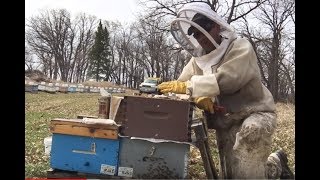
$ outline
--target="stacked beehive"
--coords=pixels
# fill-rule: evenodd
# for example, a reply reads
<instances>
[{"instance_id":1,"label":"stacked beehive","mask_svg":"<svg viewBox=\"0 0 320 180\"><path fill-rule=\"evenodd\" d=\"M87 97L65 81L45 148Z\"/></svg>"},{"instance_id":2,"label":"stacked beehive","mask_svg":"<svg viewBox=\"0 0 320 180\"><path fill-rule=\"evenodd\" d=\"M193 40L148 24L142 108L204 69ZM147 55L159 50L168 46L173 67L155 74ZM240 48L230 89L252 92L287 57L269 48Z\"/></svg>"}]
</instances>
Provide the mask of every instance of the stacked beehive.
<instances>
[{"instance_id":1,"label":"stacked beehive","mask_svg":"<svg viewBox=\"0 0 320 180\"><path fill-rule=\"evenodd\" d=\"M45 92L52 93L52 94L56 93L56 88L54 84L52 83L47 83L49 84L45 86Z\"/></svg>"},{"instance_id":2,"label":"stacked beehive","mask_svg":"<svg viewBox=\"0 0 320 180\"><path fill-rule=\"evenodd\" d=\"M68 91L70 93L75 93L76 92L76 88L77 86L73 84L71 84L70 86L69 84Z\"/></svg>"},{"instance_id":3,"label":"stacked beehive","mask_svg":"<svg viewBox=\"0 0 320 180\"><path fill-rule=\"evenodd\" d=\"M146 178L151 179L158 178L165 179L163 178L177 179L186 178L189 152L189 142L191 142L191 125L193 106L189 101L182 100L164 99L153 98L137 96L126 96L123 100L120 112L125 112L122 116L118 116L117 123L121 124L120 131L120 140L119 163L118 176L123 176L137 178Z\"/></svg>"},{"instance_id":4,"label":"stacked beehive","mask_svg":"<svg viewBox=\"0 0 320 180\"><path fill-rule=\"evenodd\" d=\"M59 88L59 92L64 93L68 93L68 84L66 83L62 83L64 84L61 84Z\"/></svg>"},{"instance_id":5,"label":"stacked beehive","mask_svg":"<svg viewBox=\"0 0 320 180\"><path fill-rule=\"evenodd\" d=\"M53 119L50 126L52 134L51 158L50 160L51 168L63 170L95 174L103 174L127 178L168 179L178 179L187 178L189 153L191 138L191 125L193 106L191 102L185 100L152 98L139 96L127 96L120 98L120 103L117 102L116 113L112 112L115 108L113 103L109 104L115 97L110 98L106 97L99 98L99 119L90 118L78 119Z\"/></svg>"},{"instance_id":6,"label":"stacked beehive","mask_svg":"<svg viewBox=\"0 0 320 180\"><path fill-rule=\"evenodd\" d=\"M51 168L69 171L73 171L94 174L117 175L119 146L118 131L118 127L113 120L103 119L83 118L85 119L55 119L51 120L50 129L53 135L52 136L51 155L50 162Z\"/></svg>"},{"instance_id":7,"label":"stacked beehive","mask_svg":"<svg viewBox=\"0 0 320 180\"><path fill-rule=\"evenodd\" d=\"M38 84L37 84L33 82L32 81L28 82L25 81L25 92L38 93Z\"/></svg>"}]
</instances>

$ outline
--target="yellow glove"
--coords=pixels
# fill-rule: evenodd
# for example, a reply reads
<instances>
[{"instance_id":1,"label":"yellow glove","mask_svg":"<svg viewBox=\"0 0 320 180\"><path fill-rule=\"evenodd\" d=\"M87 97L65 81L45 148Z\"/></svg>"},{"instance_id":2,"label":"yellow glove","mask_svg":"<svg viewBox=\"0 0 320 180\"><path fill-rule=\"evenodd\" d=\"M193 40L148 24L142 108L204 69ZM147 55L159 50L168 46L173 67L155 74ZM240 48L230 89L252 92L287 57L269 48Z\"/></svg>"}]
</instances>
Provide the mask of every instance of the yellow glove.
<instances>
[{"instance_id":1,"label":"yellow glove","mask_svg":"<svg viewBox=\"0 0 320 180\"><path fill-rule=\"evenodd\" d=\"M180 94L186 94L186 82L176 81L167 81L169 82L164 82L158 85L158 87L161 93L166 93L170 92Z\"/></svg>"},{"instance_id":2,"label":"yellow glove","mask_svg":"<svg viewBox=\"0 0 320 180\"><path fill-rule=\"evenodd\" d=\"M194 101L197 107L203 110L207 111L211 113L214 113L214 105L211 99L212 98L206 97L197 97L199 98L195 98Z\"/></svg>"}]
</instances>

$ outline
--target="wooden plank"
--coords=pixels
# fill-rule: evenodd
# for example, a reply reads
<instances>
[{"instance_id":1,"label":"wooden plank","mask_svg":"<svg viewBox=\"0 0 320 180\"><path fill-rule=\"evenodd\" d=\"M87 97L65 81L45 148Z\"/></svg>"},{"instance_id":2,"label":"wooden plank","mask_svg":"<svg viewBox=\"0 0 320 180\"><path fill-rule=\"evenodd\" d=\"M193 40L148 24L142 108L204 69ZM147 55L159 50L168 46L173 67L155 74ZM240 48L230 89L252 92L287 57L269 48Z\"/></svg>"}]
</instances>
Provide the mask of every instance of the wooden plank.
<instances>
[{"instance_id":1,"label":"wooden plank","mask_svg":"<svg viewBox=\"0 0 320 180\"><path fill-rule=\"evenodd\" d=\"M73 171L68 171L56 169L49 168L51 169L47 170L47 178L57 178L55 179L64 178L78 178L95 179L97 178L102 179L123 179L123 177L117 176L106 175L100 174L102 175L98 174L84 173ZM131 179L126 177L125 177L127 179Z\"/></svg>"},{"instance_id":2,"label":"wooden plank","mask_svg":"<svg viewBox=\"0 0 320 180\"><path fill-rule=\"evenodd\" d=\"M98 128L113 129L117 130L118 128L118 126L117 125L107 124L99 124L101 123L95 124L89 124L83 123L83 120L81 119L68 119L54 118L56 119L52 119L51 122L52 125L56 125L60 124L69 125L79 126L93 128Z\"/></svg>"},{"instance_id":3,"label":"wooden plank","mask_svg":"<svg viewBox=\"0 0 320 180\"><path fill-rule=\"evenodd\" d=\"M84 115L77 115L77 119L90 118L98 118L98 116Z\"/></svg>"},{"instance_id":4,"label":"wooden plank","mask_svg":"<svg viewBox=\"0 0 320 180\"><path fill-rule=\"evenodd\" d=\"M80 177L78 174L77 176L77 172L73 171L66 171L49 168L51 169L47 170L47 178L86 178L84 177Z\"/></svg>"},{"instance_id":5,"label":"wooden plank","mask_svg":"<svg viewBox=\"0 0 320 180\"><path fill-rule=\"evenodd\" d=\"M100 138L114 139L118 139L118 130L114 129L110 129L102 127L98 128L89 127L79 126L79 124L74 125L72 124L51 124L50 127L50 131L53 133L58 133L62 134L75 135L91 137Z\"/></svg>"}]
</instances>

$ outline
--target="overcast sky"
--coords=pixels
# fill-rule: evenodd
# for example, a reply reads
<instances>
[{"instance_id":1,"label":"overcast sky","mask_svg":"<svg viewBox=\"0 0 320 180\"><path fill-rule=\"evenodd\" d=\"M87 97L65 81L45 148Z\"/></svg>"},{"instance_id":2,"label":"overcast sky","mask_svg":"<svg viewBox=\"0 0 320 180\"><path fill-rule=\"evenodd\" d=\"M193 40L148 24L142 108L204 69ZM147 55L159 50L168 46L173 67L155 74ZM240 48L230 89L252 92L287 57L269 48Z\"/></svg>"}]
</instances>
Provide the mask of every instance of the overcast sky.
<instances>
[{"instance_id":1,"label":"overcast sky","mask_svg":"<svg viewBox=\"0 0 320 180\"><path fill-rule=\"evenodd\" d=\"M40 9L48 9L65 8L70 12L73 18L78 12L83 12L89 15L95 15L98 19L109 20L113 21L117 20L121 22L131 22L135 20L134 14L138 12L139 8L136 0L25 0L25 18L29 18L30 16L38 14Z\"/></svg>"}]
</instances>

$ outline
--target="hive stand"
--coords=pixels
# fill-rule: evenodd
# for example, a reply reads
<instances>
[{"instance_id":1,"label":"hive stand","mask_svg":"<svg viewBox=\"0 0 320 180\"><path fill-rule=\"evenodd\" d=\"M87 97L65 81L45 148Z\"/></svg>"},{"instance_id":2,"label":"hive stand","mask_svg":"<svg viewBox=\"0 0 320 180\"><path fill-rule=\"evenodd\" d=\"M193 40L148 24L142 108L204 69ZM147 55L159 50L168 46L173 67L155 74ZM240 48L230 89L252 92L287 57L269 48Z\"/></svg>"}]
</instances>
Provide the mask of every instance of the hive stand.
<instances>
[{"instance_id":1,"label":"hive stand","mask_svg":"<svg viewBox=\"0 0 320 180\"><path fill-rule=\"evenodd\" d=\"M203 160L204 168L206 172L206 175L208 179L219 179L218 175L211 153L208 138L208 133L206 125L203 120L205 119L201 118L196 118L198 119L193 119L193 122L191 126L195 134L196 138L196 142L195 142L200 152L202 160Z\"/></svg>"}]
</instances>

